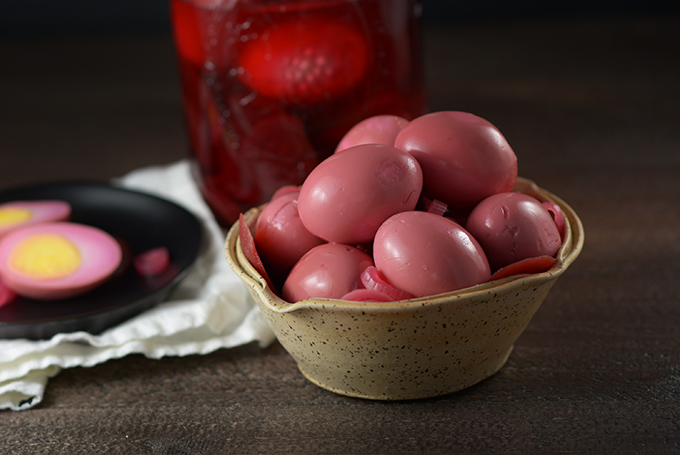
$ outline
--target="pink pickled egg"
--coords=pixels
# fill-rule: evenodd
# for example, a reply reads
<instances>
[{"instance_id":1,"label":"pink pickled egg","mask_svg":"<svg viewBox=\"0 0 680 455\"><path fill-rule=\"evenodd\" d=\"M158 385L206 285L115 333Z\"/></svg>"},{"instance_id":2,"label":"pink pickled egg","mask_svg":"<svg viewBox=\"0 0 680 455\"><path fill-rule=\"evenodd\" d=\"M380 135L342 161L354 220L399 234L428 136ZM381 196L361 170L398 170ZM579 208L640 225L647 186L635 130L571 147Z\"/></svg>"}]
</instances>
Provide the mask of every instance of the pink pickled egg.
<instances>
[{"instance_id":1,"label":"pink pickled egg","mask_svg":"<svg viewBox=\"0 0 680 455\"><path fill-rule=\"evenodd\" d=\"M364 75L369 65L369 46L361 30L346 21L330 19L315 18L311 16L301 21L278 21L268 28L260 31L261 39L245 41L238 54L239 65L244 70L238 74L244 84L258 94L275 99L287 104L313 104L332 100L354 89Z\"/></svg>"},{"instance_id":2,"label":"pink pickled egg","mask_svg":"<svg viewBox=\"0 0 680 455\"><path fill-rule=\"evenodd\" d=\"M16 201L5 203L0 205L0 238L12 230L27 225L44 222L66 221L70 218L71 212L71 207L67 202L56 200L41 200L37 201Z\"/></svg>"},{"instance_id":3,"label":"pink pickled egg","mask_svg":"<svg viewBox=\"0 0 680 455\"><path fill-rule=\"evenodd\" d=\"M400 131L395 140L395 147L408 152L417 159L421 166L424 178L424 192L428 197L442 201L453 207L472 207L486 197L496 193L511 191L514 187L517 177L517 157L500 131L486 120L469 113L450 111L443 111L423 115L411 121Z\"/></svg>"},{"instance_id":4,"label":"pink pickled egg","mask_svg":"<svg viewBox=\"0 0 680 455\"><path fill-rule=\"evenodd\" d=\"M376 233L373 249L375 265L389 282L396 284L403 290L417 297L432 295L453 291L485 282L491 277L490 268L482 247L466 230L452 220L432 213L413 211L394 215L385 222Z\"/></svg>"},{"instance_id":5,"label":"pink pickled egg","mask_svg":"<svg viewBox=\"0 0 680 455\"><path fill-rule=\"evenodd\" d=\"M368 267L374 265L370 256L354 247L336 243L318 245L305 254L292 269L283 286L282 297L289 302L295 302L310 298L330 298L339 299L355 289L361 288L361 273Z\"/></svg>"},{"instance_id":6,"label":"pink pickled egg","mask_svg":"<svg viewBox=\"0 0 680 455\"><path fill-rule=\"evenodd\" d=\"M307 229L316 236L328 241L354 245L370 242L379 226L393 214L415 209L422 187L422 173L418 162L410 155L391 146L379 144L364 144L349 148L324 160L310 174L301 187L298 207L301 220Z\"/></svg>"},{"instance_id":7,"label":"pink pickled egg","mask_svg":"<svg viewBox=\"0 0 680 455\"><path fill-rule=\"evenodd\" d=\"M280 273L286 274L305 253L314 247L326 242L312 234L307 230L300 219L298 208L297 192L292 192L275 197L262 211L256 223L254 239L256 247L266 267L271 267Z\"/></svg>"},{"instance_id":8,"label":"pink pickled egg","mask_svg":"<svg viewBox=\"0 0 680 455\"><path fill-rule=\"evenodd\" d=\"M284 185L275 191L271 198L271 200L278 198L280 196L287 194L295 193L296 195L299 194L299 190L300 190L299 186L293 185Z\"/></svg>"},{"instance_id":9,"label":"pink pickled egg","mask_svg":"<svg viewBox=\"0 0 680 455\"><path fill-rule=\"evenodd\" d=\"M515 262L528 258L546 255L554 256L562 244L560 233L553 219L546 208L536 199L528 195L516 192L493 195L480 202L471 212L465 228L477 239L484 249L491 265L492 269L496 270Z\"/></svg>"},{"instance_id":10,"label":"pink pickled egg","mask_svg":"<svg viewBox=\"0 0 680 455\"><path fill-rule=\"evenodd\" d=\"M335 153L356 145L375 143L393 146L396 137L399 132L408 122L405 118L394 115L378 115L366 119L360 122L350 129L343 137L336 148Z\"/></svg>"},{"instance_id":11,"label":"pink pickled egg","mask_svg":"<svg viewBox=\"0 0 680 455\"><path fill-rule=\"evenodd\" d=\"M387 282L383 274L374 266L368 266L363 272L361 276L361 281L366 289L378 292L387 295L393 300L405 300L413 298L414 296L407 292Z\"/></svg>"},{"instance_id":12,"label":"pink pickled egg","mask_svg":"<svg viewBox=\"0 0 680 455\"><path fill-rule=\"evenodd\" d=\"M37 224L17 229L5 236L0 242L0 277L5 285L21 296L41 300L54 300L68 298L87 292L102 283L116 271L122 257L121 247L115 239L100 229L85 225L67 222L54 222Z\"/></svg>"}]
</instances>

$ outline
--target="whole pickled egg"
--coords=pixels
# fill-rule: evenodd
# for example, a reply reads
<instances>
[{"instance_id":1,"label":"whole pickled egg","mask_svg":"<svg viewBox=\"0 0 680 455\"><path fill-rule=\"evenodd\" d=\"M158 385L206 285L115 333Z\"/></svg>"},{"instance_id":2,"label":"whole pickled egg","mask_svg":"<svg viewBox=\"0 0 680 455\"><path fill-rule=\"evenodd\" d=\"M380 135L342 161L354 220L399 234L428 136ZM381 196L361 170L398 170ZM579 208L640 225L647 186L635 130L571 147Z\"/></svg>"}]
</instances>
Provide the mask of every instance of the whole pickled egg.
<instances>
[{"instance_id":1,"label":"whole pickled egg","mask_svg":"<svg viewBox=\"0 0 680 455\"><path fill-rule=\"evenodd\" d=\"M300 219L298 209L298 192L291 192L276 197L263 209L258 218L256 225L254 238L257 251L266 265L281 273L287 273L304 254L312 248L325 242L312 234L305 228Z\"/></svg>"},{"instance_id":2,"label":"whole pickled egg","mask_svg":"<svg viewBox=\"0 0 680 455\"><path fill-rule=\"evenodd\" d=\"M368 44L362 30L344 21L309 18L304 20L280 21L268 28L258 31L260 39L244 41L238 54L239 64L243 71L238 73L241 81L249 88L261 95L273 98L287 104L313 104L333 100L355 88L365 74L369 63L369 51Z\"/></svg>"},{"instance_id":3,"label":"whole pickled egg","mask_svg":"<svg viewBox=\"0 0 680 455\"><path fill-rule=\"evenodd\" d=\"M472 207L483 199L495 193L512 191L517 179L517 157L504 137L497 128L486 120L469 113L452 111L442 111L423 115L409 122L398 134L394 146L413 155L421 165L424 178L424 194L430 198L442 201L453 207Z\"/></svg>"},{"instance_id":4,"label":"whole pickled egg","mask_svg":"<svg viewBox=\"0 0 680 455\"><path fill-rule=\"evenodd\" d=\"M87 292L102 283L116 271L122 256L120 244L112 237L98 228L70 222L54 222L37 224L17 229L5 236L0 242L0 278L5 285L21 296L41 300L54 300L68 298Z\"/></svg>"},{"instance_id":5,"label":"whole pickled egg","mask_svg":"<svg viewBox=\"0 0 680 455\"><path fill-rule=\"evenodd\" d=\"M343 137L336 148L335 153L339 152L355 145L375 143L393 146L396 137L399 132L409 121L402 117L394 115L377 115L366 119L360 122L350 129Z\"/></svg>"},{"instance_id":6,"label":"whole pickled egg","mask_svg":"<svg viewBox=\"0 0 680 455\"><path fill-rule=\"evenodd\" d=\"M481 202L472 210L466 224L466 229L477 239L484 249L491 265L494 270L524 259L541 256L554 256L560 247L562 242L559 230L552 217L543 204L536 199L528 195L516 192L492 195Z\"/></svg>"},{"instance_id":7,"label":"whole pickled egg","mask_svg":"<svg viewBox=\"0 0 680 455\"><path fill-rule=\"evenodd\" d=\"M336 243L329 243L315 247L305 254L292 269L283 286L282 297L289 302L295 302L310 298L330 298L339 299L355 289L362 288L361 275L367 267L374 265L372 258L364 252L354 247Z\"/></svg>"},{"instance_id":8,"label":"whole pickled egg","mask_svg":"<svg viewBox=\"0 0 680 455\"><path fill-rule=\"evenodd\" d=\"M16 228L32 224L44 222L66 221L70 218L71 212L71 206L66 202L58 200L40 200L36 201L18 201L8 202L0 205L0 238Z\"/></svg>"},{"instance_id":9,"label":"whole pickled egg","mask_svg":"<svg viewBox=\"0 0 680 455\"><path fill-rule=\"evenodd\" d=\"M361 144L347 149L324 160L312 171L303 184L300 191L298 208L301 220L307 229L316 236L328 241L355 245L370 242L378 228L385 220L396 213L415 209L422 188L423 180L422 172L418 163L411 155L388 145L376 144Z\"/></svg>"},{"instance_id":10,"label":"whole pickled egg","mask_svg":"<svg viewBox=\"0 0 680 455\"><path fill-rule=\"evenodd\" d=\"M394 215L385 222L376 233L373 249L375 265L389 283L417 297L432 295L453 291L488 281L491 275L488 261L482 248L472 235L452 220L428 212L412 211Z\"/></svg>"}]
</instances>

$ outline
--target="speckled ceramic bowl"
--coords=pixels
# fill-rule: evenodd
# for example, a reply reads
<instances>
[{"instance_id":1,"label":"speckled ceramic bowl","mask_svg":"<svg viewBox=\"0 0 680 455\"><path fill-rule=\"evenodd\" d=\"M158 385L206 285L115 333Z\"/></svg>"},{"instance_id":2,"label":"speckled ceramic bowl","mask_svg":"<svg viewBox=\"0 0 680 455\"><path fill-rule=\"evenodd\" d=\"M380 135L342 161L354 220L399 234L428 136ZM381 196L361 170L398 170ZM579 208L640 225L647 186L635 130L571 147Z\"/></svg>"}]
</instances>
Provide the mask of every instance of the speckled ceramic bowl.
<instances>
[{"instance_id":1,"label":"speckled ceramic bowl","mask_svg":"<svg viewBox=\"0 0 680 455\"><path fill-rule=\"evenodd\" d=\"M416 399L437 396L464 389L493 375L505 364L517 339L526 327L557 279L578 256L584 244L584 232L582 224L576 213L560 199L536 186L533 182L520 178L516 189L544 201L556 202L563 210L567 219L566 236L553 267L544 273L514 276L449 293L391 303L357 302L323 299L311 299L291 304L276 296L246 259L240 246L238 223L231 227L226 240L226 253L229 264L248 287L279 341L297 362L303 375L319 386L337 393L356 397L384 400ZM249 211L244 217L251 227L256 223L261 207Z\"/></svg>"}]
</instances>

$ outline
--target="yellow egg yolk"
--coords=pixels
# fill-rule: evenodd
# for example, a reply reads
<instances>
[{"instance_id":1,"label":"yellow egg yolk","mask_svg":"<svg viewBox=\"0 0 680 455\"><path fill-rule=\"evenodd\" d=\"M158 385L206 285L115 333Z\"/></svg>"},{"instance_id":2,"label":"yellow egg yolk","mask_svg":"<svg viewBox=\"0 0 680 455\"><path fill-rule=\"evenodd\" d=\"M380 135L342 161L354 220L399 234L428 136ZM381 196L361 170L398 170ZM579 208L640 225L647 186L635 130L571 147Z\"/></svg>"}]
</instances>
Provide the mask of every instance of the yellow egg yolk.
<instances>
[{"instance_id":1,"label":"yellow egg yolk","mask_svg":"<svg viewBox=\"0 0 680 455\"><path fill-rule=\"evenodd\" d=\"M17 273L39 280L52 280L67 277L77 270L81 263L81 255L76 245L61 235L49 233L42 233L30 236L20 241L11 252L9 258L9 266Z\"/></svg>"},{"instance_id":2,"label":"yellow egg yolk","mask_svg":"<svg viewBox=\"0 0 680 455\"><path fill-rule=\"evenodd\" d=\"M0 227L25 222L29 220L33 217L33 213L27 209L15 207L8 207L0 209Z\"/></svg>"}]
</instances>

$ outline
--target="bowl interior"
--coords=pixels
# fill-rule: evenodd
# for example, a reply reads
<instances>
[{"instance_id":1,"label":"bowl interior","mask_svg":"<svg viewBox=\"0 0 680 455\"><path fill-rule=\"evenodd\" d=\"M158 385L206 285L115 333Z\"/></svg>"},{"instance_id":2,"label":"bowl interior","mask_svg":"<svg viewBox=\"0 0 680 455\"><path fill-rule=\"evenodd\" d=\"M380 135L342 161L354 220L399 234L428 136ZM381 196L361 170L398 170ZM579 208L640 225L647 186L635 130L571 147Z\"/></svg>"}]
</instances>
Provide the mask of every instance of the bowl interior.
<instances>
[{"instance_id":1,"label":"bowl interior","mask_svg":"<svg viewBox=\"0 0 680 455\"><path fill-rule=\"evenodd\" d=\"M537 186L533 181L519 177L515 190L534 197L543 202L552 202L561 207L566 217L564 241L556 256L556 261L550 269L542 273L513 275L499 280L491 281L467 288L442 294L395 302L353 302L334 299L310 299L292 303L283 300L270 289L265 280L248 261L241 248L238 230L238 220L228 231L225 248L229 264L239 276L258 296L261 300L275 312L289 312L322 305L326 308L333 306L352 307L384 312L402 308L411 305L421 305L464 296L468 297L483 296L491 290L499 290L518 281L542 283L548 280L554 280L566 270L580 254L584 244L584 232L581 220L572 208L557 196ZM249 226L253 228L264 205L250 210L243 216Z\"/></svg>"}]
</instances>

